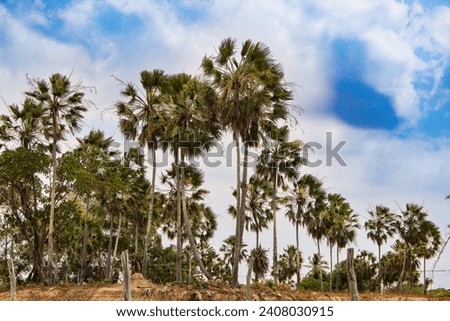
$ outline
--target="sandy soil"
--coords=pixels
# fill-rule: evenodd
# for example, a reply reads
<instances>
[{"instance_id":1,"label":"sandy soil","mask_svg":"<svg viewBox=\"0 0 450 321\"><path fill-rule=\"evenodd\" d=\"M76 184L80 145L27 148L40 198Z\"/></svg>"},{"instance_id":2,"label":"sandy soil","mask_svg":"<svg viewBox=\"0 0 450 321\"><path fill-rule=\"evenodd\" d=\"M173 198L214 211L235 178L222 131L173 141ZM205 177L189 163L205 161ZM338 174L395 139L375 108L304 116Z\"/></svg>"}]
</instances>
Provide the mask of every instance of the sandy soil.
<instances>
[{"instance_id":1,"label":"sandy soil","mask_svg":"<svg viewBox=\"0 0 450 321\"><path fill-rule=\"evenodd\" d=\"M140 274L133 274L132 279L132 299L138 301L240 301L246 299L246 290L244 286L236 289L217 281L207 283L200 285L178 285L174 284L164 285L157 285L148 281ZM123 300L123 284L106 285L92 284L85 285L61 284L62 285L48 286L31 285L17 289L17 300L26 301L116 301ZM348 293L327 293L307 291L295 291L285 286L280 286L275 290L262 285L258 285L251 288L251 299L255 301L346 301L351 299ZM450 298L443 298L391 293L360 293L360 299L367 301L401 301L450 300ZM10 294L7 290L0 293L0 301L10 300Z\"/></svg>"}]
</instances>

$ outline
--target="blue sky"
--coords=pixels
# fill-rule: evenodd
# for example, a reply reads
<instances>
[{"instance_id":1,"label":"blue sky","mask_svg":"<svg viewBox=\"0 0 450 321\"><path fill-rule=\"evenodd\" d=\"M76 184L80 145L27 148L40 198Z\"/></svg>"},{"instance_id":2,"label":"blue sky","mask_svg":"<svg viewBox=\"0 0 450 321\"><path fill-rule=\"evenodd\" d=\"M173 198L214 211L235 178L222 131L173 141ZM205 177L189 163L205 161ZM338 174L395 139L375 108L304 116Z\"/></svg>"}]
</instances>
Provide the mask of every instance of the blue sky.
<instances>
[{"instance_id":1,"label":"blue sky","mask_svg":"<svg viewBox=\"0 0 450 321\"><path fill-rule=\"evenodd\" d=\"M296 83L296 103L305 110L299 118L299 126L293 130L293 137L326 145L326 132L332 132L334 142L346 141L341 154L348 166L324 166L304 169L321 177L331 192L339 192L348 199L356 211L364 217L367 209L381 203L396 209L409 201L423 204L444 235L448 232L450 205L444 198L450 190L450 1L402 1L388 0L366 1L213 1L164 1L80 0L76 1L0 0L0 111L5 113L7 104L20 102L26 89L26 75L45 78L54 72L72 73L72 77L96 88L96 92L89 97L97 107L89 112L86 121L86 129L101 128L108 134L120 139L115 116L100 111L113 105L119 97L120 86L111 75L126 81L137 81L139 72L145 69L163 69L170 73L181 72L198 73L202 56L212 54L222 39L231 36L242 42L249 38L266 43L284 68L287 81ZM223 190L231 190L234 171L228 168L206 169L211 191L211 204L225 224L232 224L224 211L233 198L221 195ZM361 239L357 245L375 251L360 232ZM441 267L450 269L449 254ZM226 237L225 232L218 231L218 242ZM281 238L281 248L292 240ZM325 149L315 155L323 158Z\"/></svg>"}]
</instances>

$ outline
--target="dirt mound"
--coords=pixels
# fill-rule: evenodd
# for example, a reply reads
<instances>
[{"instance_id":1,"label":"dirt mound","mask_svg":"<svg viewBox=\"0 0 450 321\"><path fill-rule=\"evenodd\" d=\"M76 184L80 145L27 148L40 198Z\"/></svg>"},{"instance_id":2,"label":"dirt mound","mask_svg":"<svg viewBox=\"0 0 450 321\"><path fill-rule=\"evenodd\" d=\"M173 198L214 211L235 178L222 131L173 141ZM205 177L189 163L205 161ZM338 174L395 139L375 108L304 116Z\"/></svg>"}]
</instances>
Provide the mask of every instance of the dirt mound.
<instances>
[{"instance_id":1,"label":"dirt mound","mask_svg":"<svg viewBox=\"0 0 450 321\"><path fill-rule=\"evenodd\" d=\"M134 280L145 280L144 276L140 273L134 273L131 277L132 282Z\"/></svg>"}]
</instances>

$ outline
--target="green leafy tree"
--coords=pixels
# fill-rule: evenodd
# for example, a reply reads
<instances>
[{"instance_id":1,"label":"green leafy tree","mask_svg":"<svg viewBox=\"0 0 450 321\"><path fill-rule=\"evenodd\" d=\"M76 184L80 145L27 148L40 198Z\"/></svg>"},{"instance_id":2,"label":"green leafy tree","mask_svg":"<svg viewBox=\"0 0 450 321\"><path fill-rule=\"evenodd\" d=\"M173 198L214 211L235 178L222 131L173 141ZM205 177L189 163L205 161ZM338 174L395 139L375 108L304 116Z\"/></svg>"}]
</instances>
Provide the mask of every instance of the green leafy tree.
<instances>
[{"instance_id":1,"label":"green leafy tree","mask_svg":"<svg viewBox=\"0 0 450 321\"><path fill-rule=\"evenodd\" d=\"M31 155L30 160L37 161L36 166L42 165L42 161L36 159L44 156L41 152L46 149L42 132L43 128L43 107L30 98L26 98L20 107L15 104L8 106L9 114L0 115L0 147L9 148L17 148L13 153L18 158L27 154ZM20 187L15 184L10 185L8 196L4 200L10 200L5 203L12 206L11 211L17 213L18 206L16 206L19 202L25 217L29 217L23 222L20 218L16 223L21 222L21 232L25 231L26 220L30 220L33 231L33 233L23 235L28 242L32 241L34 245L30 244L29 249L34 249L35 253L30 254L30 258L33 262L32 273L29 274L31 280L38 282L44 282L44 276L42 268L43 264L42 260L44 247L43 242L46 237L46 229L45 219L39 209L44 198L40 197L43 185L37 173L31 175L28 180L24 180L19 183ZM14 200L16 191L18 193L20 202ZM12 182L7 178L4 184L8 185ZM5 173L14 170L13 168L5 169ZM9 167L8 160L5 160L4 166ZM38 173L45 176L48 172L43 173ZM5 177L13 178L13 176L6 175ZM20 170L20 165L15 169ZM22 161L26 160L26 157Z\"/></svg>"},{"instance_id":2,"label":"green leafy tree","mask_svg":"<svg viewBox=\"0 0 450 321\"><path fill-rule=\"evenodd\" d=\"M91 210L91 205L96 194L101 192L104 188L105 181L101 179L102 173L105 172L105 167L111 165L107 151L109 146L112 142L112 138L106 139L103 134L97 131L91 131L83 140L79 139L80 146L76 149L63 155L60 161L59 168L62 177L64 177L66 184L70 184L75 197L80 197L84 204L83 219L83 232L82 247L80 257L80 268L78 274L78 283L84 284L87 255L87 250L89 231L89 216L92 215Z\"/></svg>"},{"instance_id":3,"label":"green leafy tree","mask_svg":"<svg viewBox=\"0 0 450 321\"><path fill-rule=\"evenodd\" d=\"M5 150L0 155L0 205L6 210L7 218L10 223L11 228L17 229L18 234L14 243L19 243L24 242L28 257L31 262L31 272L28 272L28 280L36 282L42 282L46 280L43 262L45 241L47 234L48 218L46 204L47 200L43 192L45 185L39 178L40 175L44 177L48 174L50 167L50 159L43 151L26 149L22 146L14 150ZM31 188L30 183L33 187L33 193L30 193Z\"/></svg>"}]
</instances>

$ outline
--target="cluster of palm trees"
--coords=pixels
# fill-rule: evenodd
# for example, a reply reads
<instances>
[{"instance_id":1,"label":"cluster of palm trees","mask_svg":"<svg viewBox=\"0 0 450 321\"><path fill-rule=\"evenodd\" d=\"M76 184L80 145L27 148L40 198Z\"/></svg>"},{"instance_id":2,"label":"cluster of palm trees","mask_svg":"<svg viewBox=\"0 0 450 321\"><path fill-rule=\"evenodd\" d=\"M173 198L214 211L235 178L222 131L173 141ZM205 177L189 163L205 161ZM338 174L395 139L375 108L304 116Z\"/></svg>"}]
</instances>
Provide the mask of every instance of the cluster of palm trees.
<instances>
[{"instance_id":1,"label":"cluster of palm trees","mask_svg":"<svg viewBox=\"0 0 450 321\"><path fill-rule=\"evenodd\" d=\"M15 257L21 270L32 281L52 283L60 279L74 279L81 284L88 278L113 280L118 277L115 266L119 250L132 248L133 268L155 281L189 282L194 278L205 279L219 278L229 280L233 286L239 286L239 268L242 261L253 258L253 274L256 281L262 280L268 275L270 263L273 282L292 282L295 275L298 288L301 284L302 252L300 246L300 234L303 229L317 243L317 252L310 257L311 277L318 280L322 291L326 282L338 290L343 279L339 272L341 250L356 240L356 231L361 228L357 215L342 195L326 193L323 183L316 177L299 171L305 163L303 142L289 138L289 126L296 122L292 86L285 82L282 69L266 45L246 40L239 49L235 39L228 38L221 42L215 55L203 58L199 77L184 73L166 74L163 70L141 71L138 85L121 81L121 96L113 108L119 119L119 127L126 139L136 141L140 148L132 148L119 158L112 139L99 130L93 130L72 149L61 152L60 142L81 129L83 116L91 103L84 98L87 88L80 83L73 84L67 76L53 73L48 80L29 79L30 90L26 92L23 105L9 105L9 114L0 117L0 137L3 149L0 158L1 245L5 257ZM370 218L364 225L368 237L378 245L377 285L389 283L393 273L386 273L402 258L396 282L400 288L405 278L412 282L417 257L429 260L441 246L439 230L427 217L425 210L416 204L408 204L399 216L381 205L370 211ZM221 257L209 244L218 226L214 212L206 204L203 171L191 162L216 146L225 133L231 133L235 147L236 184L233 194L236 201L227 211L235 218L235 231L220 247ZM295 245L290 245L279 255L278 246L277 217L283 213L295 227ZM259 234L272 227L272 260L261 244ZM169 169L158 171L157 158L158 151L169 152L173 160ZM381 246L395 234L399 236L395 251L381 257ZM248 254L244 240L244 230L256 233L255 247ZM329 273L321 253L321 242L326 240L330 252ZM162 247L162 234L175 242L175 246ZM250 167L252 150L259 154L252 173ZM145 166L141 148L148 150L149 166ZM333 249L338 263L333 265Z\"/></svg>"}]
</instances>

